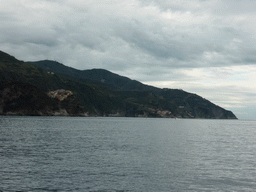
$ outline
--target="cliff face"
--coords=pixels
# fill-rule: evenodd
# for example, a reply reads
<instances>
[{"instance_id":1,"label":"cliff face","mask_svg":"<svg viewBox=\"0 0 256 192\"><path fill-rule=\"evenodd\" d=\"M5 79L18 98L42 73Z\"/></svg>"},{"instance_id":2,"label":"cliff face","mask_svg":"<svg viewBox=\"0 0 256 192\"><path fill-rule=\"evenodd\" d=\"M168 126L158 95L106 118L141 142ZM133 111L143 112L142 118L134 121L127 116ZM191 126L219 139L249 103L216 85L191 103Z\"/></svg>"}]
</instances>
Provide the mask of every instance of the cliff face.
<instances>
[{"instance_id":1,"label":"cliff face","mask_svg":"<svg viewBox=\"0 0 256 192\"><path fill-rule=\"evenodd\" d=\"M61 115L66 116L83 116L86 114L84 109L76 100L73 96L71 96L61 101L57 99L51 98L44 92L36 87L30 84L19 82L6 82L0 81L0 115L27 115L36 116L40 115L49 116Z\"/></svg>"}]
</instances>

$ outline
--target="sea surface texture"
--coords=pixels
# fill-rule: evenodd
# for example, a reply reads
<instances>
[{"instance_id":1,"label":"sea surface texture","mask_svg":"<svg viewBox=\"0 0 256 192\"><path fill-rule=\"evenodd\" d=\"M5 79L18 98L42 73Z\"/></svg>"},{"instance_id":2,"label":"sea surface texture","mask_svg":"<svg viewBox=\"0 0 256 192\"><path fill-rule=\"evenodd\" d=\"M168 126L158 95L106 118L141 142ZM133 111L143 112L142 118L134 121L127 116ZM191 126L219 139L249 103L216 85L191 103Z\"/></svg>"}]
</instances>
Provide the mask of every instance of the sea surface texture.
<instances>
[{"instance_id":1,"label":"sea surface texture","mask_svg":"<svg viewBox=\"0 0 256 192\"><path fill-rule=\"evenodd\" d=\"M54 191L58 192L71 191L81 192L85 191L98 192L154 192L187 191L256 191L256 121L228 120L209 120L167 119L125 118L100 118L56 117L12 117L0 116L0 191L10 191L39 192Z\"/></svg>"}]
</instances>

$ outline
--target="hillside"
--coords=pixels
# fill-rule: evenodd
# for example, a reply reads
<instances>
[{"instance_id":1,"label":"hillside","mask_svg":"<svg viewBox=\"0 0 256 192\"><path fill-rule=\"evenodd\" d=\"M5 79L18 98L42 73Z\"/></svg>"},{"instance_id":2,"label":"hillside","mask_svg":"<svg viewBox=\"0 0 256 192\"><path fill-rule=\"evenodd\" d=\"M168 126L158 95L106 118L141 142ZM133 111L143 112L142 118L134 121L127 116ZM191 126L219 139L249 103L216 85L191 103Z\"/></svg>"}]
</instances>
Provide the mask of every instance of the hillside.
<instances>
[{"instance_id":1,"label":"hillside","mask_svg":"<svg viewBox=\"0 0 256 192\"><path fill-rule=\"evenodd\" d=\"M30 84L45 92L53 91L59 89L71 90L74 94L74 96L83 106L84 112L91 116L117 116L140 117L159 117L200 118L223 119L236 119L235 115L230 111L228 111L195 94L192 94L181 90L173 89L162 89L151 86L145 85L137 81L113 73L103 69L81 70L74 69L57 62L48 60L35 62L26 62L20 61L9 55L0 51L0 83L7 81L15 81Z\"/></svg>"},{"instance_id":2,"label":"hillside","mask_svg":"<svg viewBox=\"0 0 256 192\"><path fill-rule=\"evenodd\" d=\"M50 72L67 77L74 78L88 82L98 83L112 89L118 90L131 91L137 90L144 91L156 91L159 89L158 88L151 86L145 85L138 81L127 78L103 69L79 70L69 67L66 66L58 62L54 61L46 60L42 60L44 61L31 62L27 62L27 63L43 69Z\"/></svg>"},{"instance_id":3,"label":"hillside","mask_svg":"<svg viewBox=\"0 0 256 192\"><path fill-rule=\"evenodd\" d=\"M60 100L49 97L47 94L40 89L32 85L27 83L10 81L6 82L1 80L0 87L0 114L5 115L29 115L36 116L34 115L55 116L85 116L86 114L83 107L74 97L70 96L60 101Z\"/></svg>"}]
</instances>

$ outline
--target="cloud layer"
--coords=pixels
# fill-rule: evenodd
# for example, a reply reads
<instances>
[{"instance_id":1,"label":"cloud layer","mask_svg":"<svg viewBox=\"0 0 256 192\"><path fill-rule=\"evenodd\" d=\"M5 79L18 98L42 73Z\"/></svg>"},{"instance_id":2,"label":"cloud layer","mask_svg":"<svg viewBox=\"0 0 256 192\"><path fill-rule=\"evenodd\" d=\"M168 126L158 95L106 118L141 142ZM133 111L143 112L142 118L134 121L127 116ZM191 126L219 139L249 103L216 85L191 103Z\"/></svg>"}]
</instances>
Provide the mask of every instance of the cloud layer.
<instances>
[{"instance_id":1,"label":"cloud layer","mask_svg":"<svg viewBox=\"0 0 256 192\"><path fill-rule=\"evenodd\" d=\"M45 0L9 0L0 2L0 49L9 53L20 59L28 60L52 59L79 69L104 68L143 82L156 85L165 85L170 88L178 86L194 92L198 91L213 98L209 87L220 93L224 93L227 89L236 93L235 89L240 89L241 98L246 98L240 84L247 82L256 61L256 14L255 10L256 2L249 0L238 1L222 0L168 0L164 1L154 0L125 0L121 1L113 0L89 0L85 1L75 0L61 0L57 1ZM247 66L242 76L233 70L244 69L243 66ZM255 86L249 86L247 93L255 91ZM228 102L232 102L232 98L226 96ZM208 90L203 88L208 86Z\"/></svg>"}]
</instances>

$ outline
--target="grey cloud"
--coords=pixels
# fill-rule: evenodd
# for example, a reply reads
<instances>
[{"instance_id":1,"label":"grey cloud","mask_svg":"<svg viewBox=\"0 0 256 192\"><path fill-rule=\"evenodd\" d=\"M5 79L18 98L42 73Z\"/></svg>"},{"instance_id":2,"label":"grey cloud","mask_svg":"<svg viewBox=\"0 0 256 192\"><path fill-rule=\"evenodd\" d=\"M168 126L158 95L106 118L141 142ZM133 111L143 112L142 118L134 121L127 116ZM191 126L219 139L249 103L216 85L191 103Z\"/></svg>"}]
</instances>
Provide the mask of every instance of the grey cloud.
<instances>
[{"instance_id":1,"label":"grey cloud","mask_svg":"<svg viewBox=\"0 0 256 192\"><path fill-rule=\"evenodd\" d=\"M11 42L14 44L28 43L39 44L51 47L57 45L57 35L55 32L48 29L44 29L32 27L20 26L17 26L13 27L3 27L1 28L5 31L2 33L2 37L0 41L3 43L8 42L10 43Z\"/></svg>"},{"instance_id":2,"label":"grey cloud","mask_svg":"<svg viewBox=\"0 0 256 192\"><path fill-rule=\"evenodd\" d=\"M58 2L46 1L41 1L42 5L38 6L33 0L29 6L24 5L24 11L20 7L17 15L14 8L6 11L6 16L0 16L1 30L5 32L1 33L1 42L12 46L23 44L27 47L26 52L15 53L32 58L29 54L42 51L45 57L53 57L62 62L83 68L84 63L90 63L85 66L103 67L112 70L117 70L133 68L153 67L155 65L164 72L167 68L223 66L251 64L256 61L255 57L256 43L253 39L255 35L250 31L244 32L246 25L239 27L240 22L238 16L246 15L245 9L251 10L252 3L248 1L245 5L239 4L244 9L236 16L234 11L237 4L233 2L216 0L212 1L152 1L140 0L116 2L96 1L88 1L84 2L63 0ZM219 12L207 12L220 8L226 10L225 14ZM9 6L10 8L14 1L10 1ZM40 12L39 16L36 15L36 10ZM125 4L130 5L125 8ZM250 17L254 13L250 12ZM252 38L247 37L252 34ZM35 48L39 50L29 50ZM49 50L47 53L46 46Z\"/></svg>"}]
</instances>

